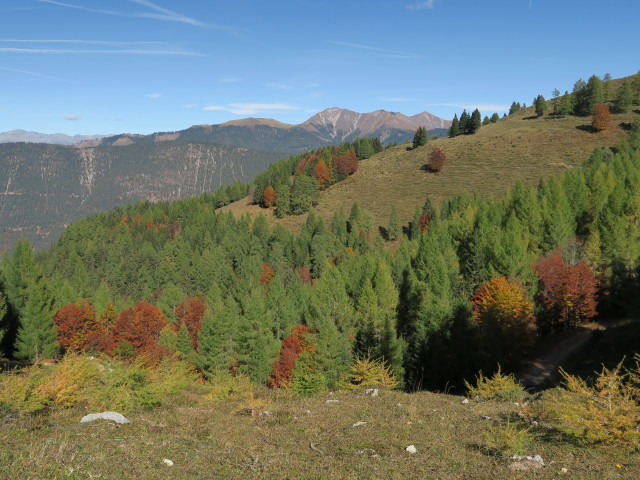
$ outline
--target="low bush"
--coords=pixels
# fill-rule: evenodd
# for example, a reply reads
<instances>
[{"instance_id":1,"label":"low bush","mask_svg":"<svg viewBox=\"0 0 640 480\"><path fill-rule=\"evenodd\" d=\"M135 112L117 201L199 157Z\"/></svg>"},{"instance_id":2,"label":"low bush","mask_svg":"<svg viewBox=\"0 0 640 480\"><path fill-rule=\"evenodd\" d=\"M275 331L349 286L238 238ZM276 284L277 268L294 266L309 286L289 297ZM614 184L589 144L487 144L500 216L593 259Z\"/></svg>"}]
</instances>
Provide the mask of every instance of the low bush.
<instances>
[{"instance_id":1,"label":"low bush","mask_svg":"<svg viewBox=\"0 0 640 480\"><path fill-rule=\"evenodd\" d=\"M561 373L564 380L564 387L551 390L545 393L542 404L542 415L561 431L571 437L584 443L622 443L640 447L640 364L630 370L623 370L622 362L612 369L603 368L592 386L579 377L573 376L562 370Z\"/></svg>"},{"instance_id":2,"label":"low bush","mask_svg":"<svg viewBox=\"0 0 640 480\"><path fill-rule=\"evenodd\" d=\"M499 366L497 372L491 377L485 377L480 370L476 380L475 387L465 380L465 385L469 397L479 400L488 400L493 399L509 401L515 401L523 399L527 394L524 388L517 382L512 374L506 375L501 372L501 368Z\"/></svg>"}]
</instances>

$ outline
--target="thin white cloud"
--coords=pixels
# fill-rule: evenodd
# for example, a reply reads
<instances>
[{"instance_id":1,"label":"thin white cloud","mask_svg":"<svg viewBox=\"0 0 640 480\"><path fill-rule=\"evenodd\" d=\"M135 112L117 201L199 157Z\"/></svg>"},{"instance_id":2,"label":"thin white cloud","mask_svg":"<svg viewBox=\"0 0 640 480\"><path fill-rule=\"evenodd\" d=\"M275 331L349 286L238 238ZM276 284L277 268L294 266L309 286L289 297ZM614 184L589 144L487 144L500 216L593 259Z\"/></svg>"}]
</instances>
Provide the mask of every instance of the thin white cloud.
<instances>
[{"instance_id":1,"label":"thin white cloud","mask_svg":"<svg viewBox=\"0 0 640 480\"><path fill-rule=\"evenodd\" d=\"M152 99L156 99L161 97L161 94L159 93L152 93L154 94L150 94L146 95L146 97Z\"/></svg>"},{"instance_id":2,"label":"thin white cloud","mask_svg":"<svg viewBox=\"0 0 640 480\"><path fill-rule=\"evenodd\" d=\"M429 9L433 8L436 1L437 0L422 0L424 1L413 2L415 3L405 5L407 6L405 7L410 10L418 10Z\"/></svg>"},{"instance_id":3,"label":"thin white cloud","mask_svg":"<svg viewBox=\"0 0 640 480\"><path fill-rule=\"evenodd\" d=\"M196 108L200 106L199 104L187 104L183 106L185 106L185 108Z\"/></svg>"},{"instance_id":4,"label":"thin white cloud","mask_svg":"<svg viewBox=\"0 0 640 480\"><path fill-rule=\"evenodd\" d=\"M73 121L77 121L81 118L79 116L75 115L64 115L64 117L62 117L66 120Z\"/></svg>"},{"instance_id":5,"label":"thin white cloud","mask_svg":"<svg viewBox=\"0 0 640 480\"><path fill-rule=\"evenodd\" d=\"M294 87L285 84L273 82L269 82L264 85L270 88L273 88L285 90L289 90L293 88Z\"/></svg>"},{"instance_id":6,"label":"thin white cloud","mask_svg":"<svg viewBox=\"0 0 640 480\"><path fill-rule=\"evenodd\" d=\"M444 106L460 108L460 109L473 110L477 108L480 111L505 111L509 110L509 106L493 104L473 104L451 103L436 103L432 104L424 104L428 107L433 106Z\"/></svg>"},{"instance_id":7,"label":"thin white cloud","mask_svg":"<svg viewBox=\"0 0 640 480\"><path fill-rule=\"evenodd\" d=\"M7 53L43 54L76 54L121 55L146 55L169 56L204 56L203 54L195 52L176 50L152 50L134 49L112 50L86 49L58 49L36 48L22 48L0 47L0 52Z\"/></svg>"},{"instance_id":8,"label":"thin white cloud","mask_svg":"<svg viewBox=\"0 0 640 480\"><path fill-rule=\"evenodd\" d=\"M368 50L369 51L374 52L379 56L398 58L422 58L419 56L411 53L394 51L382 48L366 45L349 42L337 41L329 41L329 43L342 46L358 49Z\"/></svg>"},{"instance_id":9,"label":"thin white cloud","mask_svg":"<svg viewBox=\"0 0 640 480\"><path fill-rule=\"evenodd\" d=\"M51 80L68 81L57 77L50 76L31 71L11 68L5 67L0 67L0 70L18 73L34 76L40 78L49 79Z\"/></svg>"},{"instance_id":10,"label":"thin white cloud","mask_svg":"<svg viewBox=\"0 0 640 480\"><path fill-rule=\"evenodd\" d=\"M65 39L0 39L0 42L13 43L58 43L75 44L98 45L120 46L143 45L167 45L167 42L151 41L113 41L91 40Z\"/></svg>"},{"instance_id":11,"label":"thin white cloud","mask_svg":"<svg viewBox=\"0 0 640 480\"><path fill-rule=\"evenodd\" d=\"M280 103L273 104L251 103L232 103L225 106L217 105L211 105L204 107L204 111L226 111L238 115L253 115L278 112L283 111L299 110L301 108L287 104L278 104Z\"/></svg>"},{"instance_id":12,"label":"thin white cloud","mask_svg":"<svg viewBox=\"0 0 640 480\"><path fill-rule=\"evenodd\" d=\"M153 12L129 13L85 7L80 5L70 4L53 0L36 0L42 3L50 4L63 7L76 9L94 13L130 17L147 18L165 21L170 21L183 23L201 27L206 27L207 25L199 21L164 8L146 0L130 0L130 2L146 7Z\"/></svg>"}]
</instances>

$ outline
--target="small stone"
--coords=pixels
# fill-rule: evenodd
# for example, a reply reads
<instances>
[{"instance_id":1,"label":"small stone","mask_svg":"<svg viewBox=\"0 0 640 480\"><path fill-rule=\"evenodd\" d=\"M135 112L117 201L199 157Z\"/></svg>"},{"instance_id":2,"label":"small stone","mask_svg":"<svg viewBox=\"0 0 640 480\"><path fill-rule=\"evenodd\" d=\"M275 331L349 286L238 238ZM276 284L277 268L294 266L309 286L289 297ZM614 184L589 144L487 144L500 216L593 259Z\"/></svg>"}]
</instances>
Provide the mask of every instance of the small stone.
<instances>
[{"instance_id":1,"label":"small stone","mask_svg":"<svg viewBox=\"0 0 640 480\"><path fill-rule=\"evenodd\" d=\"M85 415L80 421L80 423L86 423L101 419L113 421L120 424L130 423L130 421L120 413L109 411L105 412Z\"/></svg>"},{"instance_id":2,"label":"small stone","mask_svg":"<svg viewBox=\"0 0 640 480\"><path fill-rule=\"evenodd\" d=\"M366 423L368 422L359 421L355 423L351 426L354 427L356 427L364 425L368 424Z\"/></svg>"},{"instance_id":3,"label":"small stone","mask_svg":"<svg viewBox=\"0 0 640 480\"><path fill-rule=\"evenodd\" d=\"M491 417L486 415L482 415L482 419L487 420L491 420Z\"/></svg>"},{"instance_id":4,"label":"small stone","mask_svg":"<svg viewBox=\"0 0 640 480\"><path fill-rule=\"evenodd\" d=\"M466 398L464 399L463 399L461 403L464 404L468 404L469 402L470 401Z\"/></svg>"},{"instance_id":5,"label":"small stone","mask_svg":"<svg viewBox=\"0 0 640 480\"><path fill-rule=\"evenodd\" d=\"M258 414L260 416L272 416L273 414L272 412L268 411L263 411Z\"/></svg>"},{"instance_id":6,"label":"small stone","mask_svg":"<svg viewBox=\"0 0 640 480\"><path fill-rule=\"evenodd\" d=\"M539 422L538 422L534 420L535 421L533 421L530 423L534 426L539 426Z\"/></svg>"},{"instance_id":7,"label":"small stone","mask_svg":"<svg viewBox=\"0 0 640 480\"><path fill-rule=\"evenodd\" d=\"M366 389L365 392L366 395L371 395L369 396L375 397L379 396L379 390L377 389Z\"/></svg>"},{"instance_id":8,"label":"small stone","mask_svg":"<svg viewBox=\"0 0 640 480\"><path fill-rule=\"evenodd\" d=\"M304 412L308 415L312 413L311 412L310 410L306 410L306 412Z\"/></svg>"},{"instance_id":9,"label":"small stone","mask_svg":"<svg viewBox=\"0 0 640 480\"><path fill-rule=\"evenodd\" d=\"M170 467L174 465L174 462L172 460L168 459L164 458L166 459L163 459L163 463L168 466Z\"/></svg>"},{"instance_id":10,"label":"small stone","mask_svg":"<svg viewBox=\"0 0 640 480\"><path fill-rule=\"evenodd\" d=\"M333 403L339 403L339 400L331 399L327 400L324 402L328 404Z\"/></svg>"},{"instance_id":11,"label":"small stone","mask_svg":"<svg viewBox=\"0 0 640 480\"><path fill-rule=\"evenodd\" d=\"M417 451L416 447L413 445L409 445L405 450L410 453L416 453Z\"/></svg>"},{"instance_id":12,"label":"small stone","mask_svg":"<svg viewBox=\"0 0 640 480\"><path fill-rule=\"evenodd\" d=\"M560 473L568 473L568 469L563 467L560 471Z\"/></svg>"}]
</instances>

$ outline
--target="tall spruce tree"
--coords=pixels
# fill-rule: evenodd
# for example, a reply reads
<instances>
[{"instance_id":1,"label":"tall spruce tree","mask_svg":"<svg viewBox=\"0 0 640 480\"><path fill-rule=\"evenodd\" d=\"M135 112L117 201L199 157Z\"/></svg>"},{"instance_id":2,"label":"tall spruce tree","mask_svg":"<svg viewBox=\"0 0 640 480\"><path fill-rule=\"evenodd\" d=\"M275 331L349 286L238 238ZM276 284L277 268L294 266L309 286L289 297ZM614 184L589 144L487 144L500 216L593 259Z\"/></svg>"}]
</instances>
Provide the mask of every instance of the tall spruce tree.
<instances>
[{"instance_id":1,"label":"tall spruce tree","mask_svg":"<svg viewBox=\"0 0 640 480\"><path fill-rule=\"evenodd\" d=\"M28 284L28 294L25 305L21 312L20 319L20 325L17 335L15 357L27 360L37 360L41 358L50 358L59 350L56 341L56 333L53 323L53 313L52 309L53 299L45 279L40 275L38 278Z\"/></svg>"},{"instance_id":2,"label":"tall spruce tree","mask_svg":"<svg viewBox=\"0 0 640 480\"><path fill-rule=\"evenodd\" d=\"M460 134L460 130L459 119L458 120L457 114L455 114L450 127L448 131L448 136L450 137L454 137Z\"/></svg>"},{"instance_id":3,"label":"tall spruce tree","mask_svg":"<svg viewBox=\"0 0 640 480\"><path fill-rule=\"evenodd\" d=\"M467 133L472 134L476 133L480 128L482 124L481 115L477 107L472 113L472 114L467 125Z\"/></svg>"},{"instance_id":4,"label":"tall spruce tree","mask_svg":"<svg viewBox=\"0 0 640 480\"><path fill-rule=\"evenodd\" d=\"M392 205L391 211L387 228L387 240L394 241L399 239L402 233L399 216L396 206Z\"/></svg>"}]
</instances>

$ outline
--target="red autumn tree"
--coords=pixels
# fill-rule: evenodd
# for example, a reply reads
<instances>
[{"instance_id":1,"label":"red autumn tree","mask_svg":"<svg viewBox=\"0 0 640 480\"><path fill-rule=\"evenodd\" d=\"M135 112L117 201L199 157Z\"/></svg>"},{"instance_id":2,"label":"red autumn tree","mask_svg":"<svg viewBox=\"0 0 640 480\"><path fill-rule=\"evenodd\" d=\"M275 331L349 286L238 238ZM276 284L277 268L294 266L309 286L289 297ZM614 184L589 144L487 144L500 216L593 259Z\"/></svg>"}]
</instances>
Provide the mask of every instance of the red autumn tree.
<instances>
[{"instance_id":1,"label":"red autumn tree","mask_svg":"<svg viewBox=\"0 0 640 480\"><path fill-rule=\"evenodd\" d=\"M263 193L262 204L267 208L274 206L276 203L277 197L276 193L274 189L271 185L268 185L265 189Z\"/></svg>"},{"instance_id":2,"label":"red autumn tree","mask_svg":"<svg viewBox=\"0 0 640 480\"><path fill-rule=\"evenodd\" d=\"M594 108L592 116L592 128L598 132L603 131L607 129L611 126L611 113L609 107L605 104L597 104Z\"/></svg>"},{"instance_id":3,"label":"red autumn tree","mask_svg":"<svg viewBox=\"0 0 640 480\"><path fill-rule=\"evenodd\" d=\"M274 270L273 269L268 263L264 262L262 265L261 279L260 280L261 285L267 285L272 281L275 274Z\"/></svg>"},{"instance_id":4,"label":"red autumn tree","mask_svg":"<svg viewBox=\"0 0 640 480\"><path fill-rule=\"evenodd\" d=\"M311 284L312 280L312 276L310 271L309 268L305 267L300 267L298 271L298 274L303 283L307 284Z\"/></svg>"},{"instance_id":5,"label":"red autumn tree","mask_svg":"<svg viewBox=\"0 0 640 480\"><path fill-rule=\"evenodd\" d=\"M418 223L421 232L424 233L427 229L430 222L430 217L429 213L425 212L424 212L420 215Z\"/></svg>"},{"instance_id":6,"label":"red autumn tree","mask_svg":"<svg viewBox=\"0 0 640 480\"><path fill-rule=\"evenodd\" d=\"M428 166L429 170L434 172L438 172L442 171L444 164L446 160L446 156L443 150L437 147L432 149L429 155L429 162Z\"/></svg>"},{"instance_id":7,"label":"red autumn tree","mask_svg":"<svg viewBox=\"0 0 640 480\"><path fill-rule=\"evenodd\" d=\"M199 346L198 339L198 335L201 329L204 316L207 306L201 297L194 297L192 298L188 298L177 305L174 311L177 320L176 333L179 331L181 325L185 324L191 340L191 344L194 350L198 350Z\"/></svg>"},{"instance_id":8,"label":"red autumn tree","mask_svg":"<svg viewBox=\"0 0 640 480\"><path fill-rule=\"evenodd\" d=\"M57 332L58 343L64 350L83 350L87 348L92 333L97 326L94 308L86 300L82 299L73 304L67 304L60 308L54 316L53 322Z\"/></svg>"},{"instance_id":9,"label":"red autumn tree","mask_svg":"<svg viewBox=\"0 0 640 480\"><path fill-rule=\"evenodd\" d=\"M354 173L358 170L359 165L357 157L353 150L348 150L344 155L338 156L335 159L336 170L339 174L346 175L350 175Z\"/></svg>"},{"instance_id":10,"label":"red autumn tree","mask_svg":"<svg viewBox=\"0 0 640 480\"><path fill-rule=\"evenodd\" d=\"M567 265L559 254L555 254L540 259L535 266L539 279L539 287L536 300L542 311L542 318L544 322L544 327L552 329L556 327L566 328L573 327L586 322L596 315L597 299L597 280L584 260L575 265Z\"/></svg>"},{"instance_id":11,"label":"red autumn tree","mask_svg":"<svg viewBox=\"0 0 640 480\"><path fill-rule=\"evenodd\" d=\"M321 189L324 189L330 182L330 173L324 160L320 159L314 168L314 175L319 184Z\"/></svg>"},{"instance_id":12,"label":"red autumn tree","mask_svg":"<svg viewBox=\"0 0 640 480\"><path fill-rule=\"evenodd\" d=\"M313 351L313 345L308 342L306 336L311 330L308 326L300 324L293 328L289 336L283 340L278 361L274 363L271 375L268 381L268 385L272 388L285 388L291 385L293 371L295 367L295 363L297 358L301 353Z\"/></svg>"},{"instance_id":13,"label":"red autumn tree","mask_svg":"<svg viewBox=\"0 0 640 480\"><path fill-rule=\"evenodd\" d=\"M159 308L151 305L144 301L140 301L135 307L131 307L126 309L121 312L116 321L113 329L114 333L114 343L119 344L122 342L127 342L133 346L138 353L145 353L155 349L161 331L167 323L166 319Z\"/></svg>"}]
</instances>

